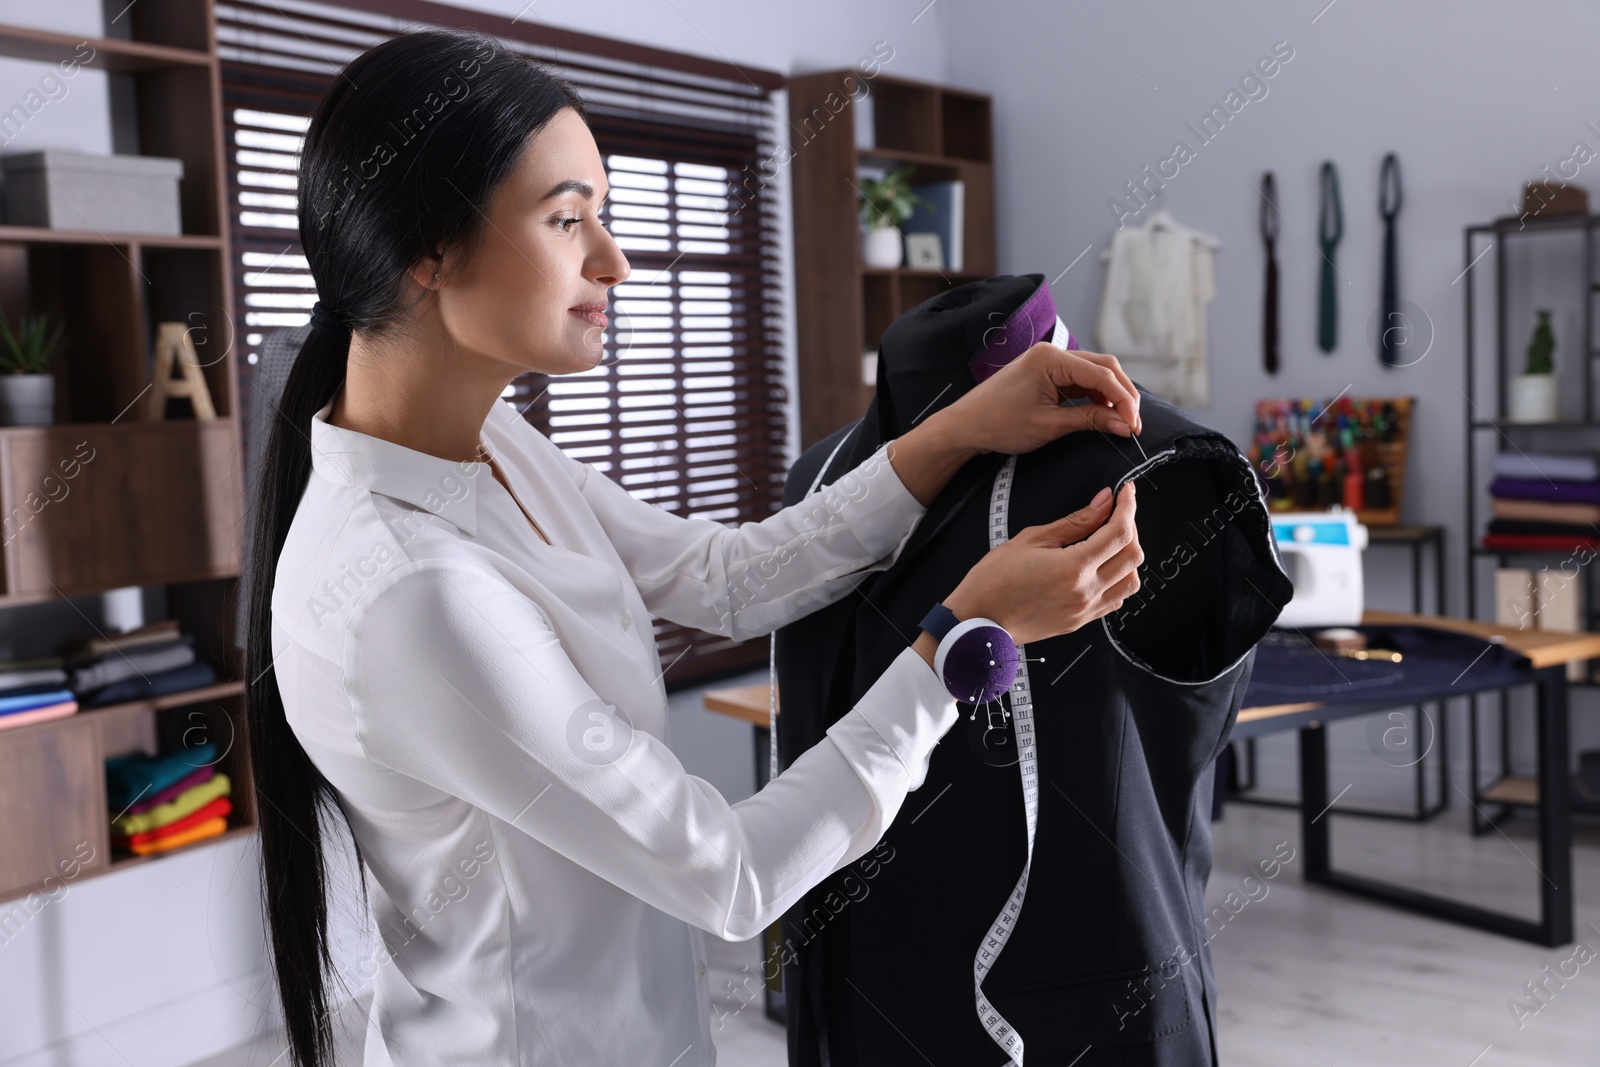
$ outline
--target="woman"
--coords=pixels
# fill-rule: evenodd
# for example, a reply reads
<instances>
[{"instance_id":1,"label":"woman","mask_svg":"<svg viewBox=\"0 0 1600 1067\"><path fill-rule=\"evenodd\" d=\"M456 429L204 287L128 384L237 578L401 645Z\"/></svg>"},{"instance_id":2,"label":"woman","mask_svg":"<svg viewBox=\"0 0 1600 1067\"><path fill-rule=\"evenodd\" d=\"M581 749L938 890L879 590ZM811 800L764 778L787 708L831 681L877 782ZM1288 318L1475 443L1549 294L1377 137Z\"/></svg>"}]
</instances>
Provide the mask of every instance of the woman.
<instances>
[{"instance_id":1,"label":"woman","mask_svg":"<svg viewBox=\"0 0 1600 1067\"><path fill-rule=\"evenodd\" d=\"M947 478L978 452L1026 452L1071 431L1136 432L1139 395L1112 357L1038 346L805 504L736 528L668 514L565 455L498 398L518 374L583 372L600 362L607 290L628 276L628 262L596 218L609 186L574 90L530 62L477 36L427 32L396 37L352 61L319 104L305 138L299 189L300 236L320 298L272 430L258 502L248 647L249 713L267 916L292 1056L302 1066L330 1062L329 945L320 810L342 814L350 828L383 944L364 965L375 987L366 1063L703 1064L713 1062L701 932L753 938L807 888L874 845L957 712L931 667L936 641L924 632L821 744L750 799L734 806L682 768L667 745L664 690L650 616L748 639L846 595L861 574L887 567ZM1137 588L1132 484L1113 509L1108 489L1086 510L1022 534L984 559L944 600L957 617L989 616L1023 642L1069 631L1114 609Z\"/></svg>"}]
</instances>

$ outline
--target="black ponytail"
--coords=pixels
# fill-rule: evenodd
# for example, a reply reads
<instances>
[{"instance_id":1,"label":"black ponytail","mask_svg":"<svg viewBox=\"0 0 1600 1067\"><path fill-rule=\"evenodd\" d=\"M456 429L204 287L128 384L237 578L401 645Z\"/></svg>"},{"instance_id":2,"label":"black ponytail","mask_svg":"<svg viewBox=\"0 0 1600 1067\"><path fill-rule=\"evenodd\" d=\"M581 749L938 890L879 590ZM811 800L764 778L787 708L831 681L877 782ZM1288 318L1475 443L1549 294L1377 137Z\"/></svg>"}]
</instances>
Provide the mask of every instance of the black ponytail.
<instances>
[{"instance_id":1,"label":"black ponytail","mask_svg":"<svg viewBox=\"0 0 1600 1067\"><path fill-rule=\"evenodd\" d=\"M345 378L352 329L376 335L403 327L413 301L408 270L420 260L454 248L469 254L483 233L482 207L518 162L529 138L565 107L584 112L570 85L486 35L449 31L429 31L396 36L356 58L338 75L314 112L302 150L298 197L300 237L323 311L294 362L270 428L254 500L252 555L247 561L246 699L250 753L260 838L263 903L292 1065L326 1067L334 1060L327 977L334 970L329 939L322 811L344 818L336 792L303 750L288 723L273 667L271 600L277 563L311 471L311 417L334 397Z\"/></svg>"}]
</instances>

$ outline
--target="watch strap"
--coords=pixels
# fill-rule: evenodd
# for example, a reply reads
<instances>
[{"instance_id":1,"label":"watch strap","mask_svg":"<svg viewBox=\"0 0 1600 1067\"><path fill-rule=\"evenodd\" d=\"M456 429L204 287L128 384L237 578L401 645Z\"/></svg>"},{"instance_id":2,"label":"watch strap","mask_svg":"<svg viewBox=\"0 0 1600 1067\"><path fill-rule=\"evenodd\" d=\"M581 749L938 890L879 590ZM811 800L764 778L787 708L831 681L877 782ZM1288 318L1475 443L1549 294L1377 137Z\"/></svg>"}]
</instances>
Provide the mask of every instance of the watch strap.
<instances>
[{"instance_id":1,"label":"watch strap","mask_svg":"<svg viewBox=\"0 0 1600 1067\"><path fill-rule=\"evenodd\" d=\"M919 624L919 628L928 632L934 637L936 641L941 641L960 621L950 609L942 603L936 603L927 613Z\"/></svg>"}]
</instances>

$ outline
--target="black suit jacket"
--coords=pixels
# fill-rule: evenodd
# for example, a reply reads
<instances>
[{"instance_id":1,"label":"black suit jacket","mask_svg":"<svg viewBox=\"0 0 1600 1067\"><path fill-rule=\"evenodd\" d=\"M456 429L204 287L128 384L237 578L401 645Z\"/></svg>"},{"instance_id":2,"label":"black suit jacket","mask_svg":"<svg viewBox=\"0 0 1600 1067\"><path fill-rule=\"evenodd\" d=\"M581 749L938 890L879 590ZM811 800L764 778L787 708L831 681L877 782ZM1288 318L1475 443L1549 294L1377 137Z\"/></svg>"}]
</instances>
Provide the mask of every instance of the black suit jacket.
<instances>
[{"instance_id":1,"label":"black suit jacket","mask_svg":"<svg viewBox=\"0 0 1600 1067\"><path fill-rule=\"evenodd\" d=\"M1214 1000L1202 899L1210 863L1211 766L1224 746L1248 679L1254 648L1291 594L1254 472L1232 442L1141 389L1142 450L1129 439L1081 431L1018 458L1010 507L1009 534L1083 507L1099 488L1138 477L1142 588L1119 612L1063 636L1027 645L1032 683L1040 786L1034 860L1023 910L983 989L1025 1040L1027 1064L1213 1064ZM851 1067L903 1063L1003 1064L1007 1059L978 1023L973 994L973 955L1010 893L1027 857L1022 792L1010 728L963 704L961 717L934 752L925 784L907 801L876 851L870 877L851 865L821 884L785 917L784 973L791 1067ZM1008 457L991 453L967 463L932 504L893 567L866 577L855 594L778 631L779 751L785 764L817 742L915 635L922 615L987 551L992 478ZM1044 283L1041 275L991 278L952 289L897 319L881 340L877 395L865 416L806 451L789 474L785 503L802 498L818 478L825 485L974 384L966 363L982 347L984 334Z\"/></svg>"}]
</instances>

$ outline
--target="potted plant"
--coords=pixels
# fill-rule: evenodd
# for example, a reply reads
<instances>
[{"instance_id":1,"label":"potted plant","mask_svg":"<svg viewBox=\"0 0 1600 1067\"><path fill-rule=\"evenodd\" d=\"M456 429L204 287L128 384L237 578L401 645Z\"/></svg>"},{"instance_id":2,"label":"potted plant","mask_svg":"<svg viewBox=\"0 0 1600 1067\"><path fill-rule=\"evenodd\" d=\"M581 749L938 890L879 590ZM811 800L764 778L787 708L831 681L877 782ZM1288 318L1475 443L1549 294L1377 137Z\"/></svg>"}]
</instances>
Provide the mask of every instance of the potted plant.
<instances>
[{"instance_id":1,"label":"potted plant","mask_svg":"<svg viewBox=\"0 0 1600 1067\"><path fill-rule=\"evenodd\" d=\"M926 202L912 192L908 180L915 166L907 165L890 171L881 179L863 179L860 185L860 204L862 221L867 227L863 243L863 261L870 268L897 268L902 264L903 242L898 226L910 217L915 207Z\"/></svg>"},{"instance_id":2,"label":"potted plant","mask_svg":"<svg viewBox=\"0 0 1600 1067\"><path fill-rule=\"evenodd\" d=\"M20 316L15 333L4 315L0 313L0 425L11 426L50 425L53 421L55 380L49 369L62 344L64 324L56 321L52 330L49 315L30 315L26 313Z\"/></svg>"},{"instance_id":3,"label":"potted plant","mask_svg":"<svg viewBox=\"0 0 1600 1067\"><path fill-rule=\"evenodd\" d=\"M1555 342L1550 323L1550 311L1541 309L1537 311L1538 321L1527 349L1524 373L1515 376L1512 381L1509 400L1510 418L1518 422L1548 422L1557 420L1559 408L1558 382L1553 370L1552 358Z\"/></svg>"}]
</instances>

